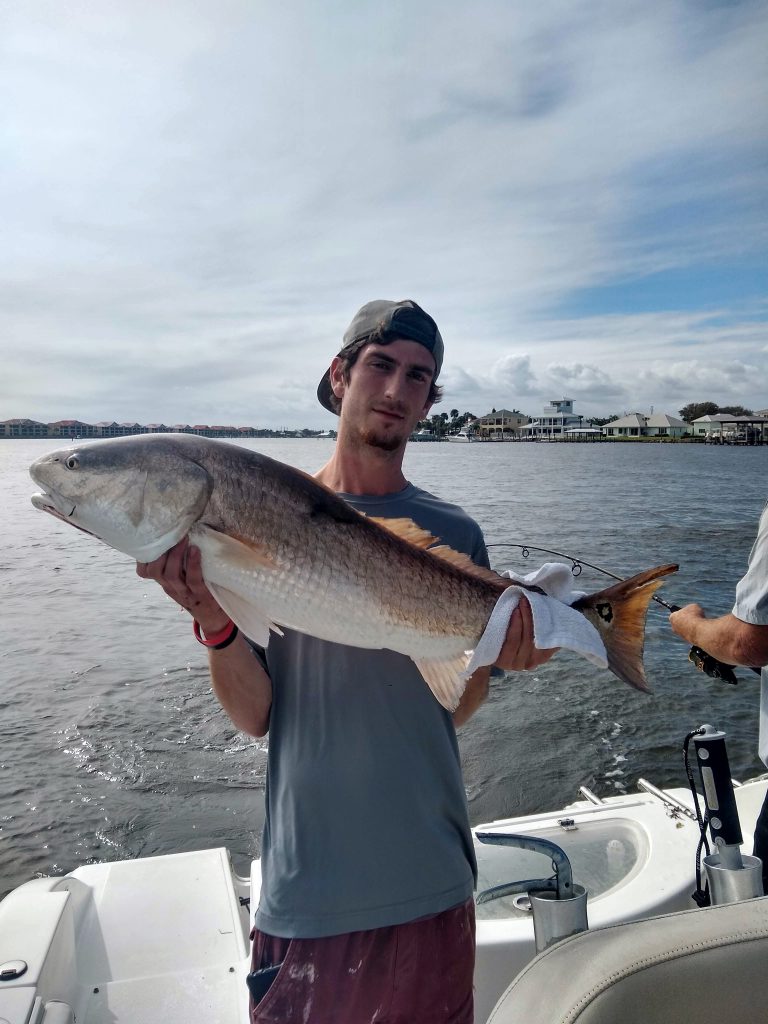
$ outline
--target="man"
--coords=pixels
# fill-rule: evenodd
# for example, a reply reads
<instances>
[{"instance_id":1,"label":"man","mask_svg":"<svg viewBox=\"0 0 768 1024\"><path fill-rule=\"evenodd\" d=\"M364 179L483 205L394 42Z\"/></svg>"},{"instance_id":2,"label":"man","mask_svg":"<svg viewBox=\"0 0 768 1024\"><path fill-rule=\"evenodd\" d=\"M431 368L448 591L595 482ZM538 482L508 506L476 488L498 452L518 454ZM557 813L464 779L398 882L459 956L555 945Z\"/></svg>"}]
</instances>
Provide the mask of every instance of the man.
<instances>
[{"instance_id":1,"label":"man","mask_svg":"<svg viewBox=\"0 0 768 1024\"><path fill-rule=\"evenodd\" d=\"M474 951L473 885L476 868L454 727L466 721L487 695L489 668L473 675L453 719L435 700L411 660L391 651L371 651L334 644L289 631L272 637L266 650L254 649L240 636L227 642L228 619L202 583L199 553L184 542L153 564L137 567L140 575L157 579L169 594L192 613L209 644L211 673L215 694L237 727L254 736L270 735L265 827L262 846L262 891L254 929L251 1018L254 1024L265 1022L471 1024ZM443 361L443 340L433 319L413 302L376 301L361 307L344 336L343 345L317 389L320 402L340 417L334 455L315 477L367 515L409 519L485 566L489 564L480 528L464 512L409 484L401 469L409 435L441 393L436 381ZM498 664L507 669L535 668L552 655L533 646L530 607L523 599L512 618Z\"/></svg>"},{"instance_id":2,"label":"man","mask_svg":"<svg viewBox=\"0 0 768 1024\"><path fill-rule=\"evenodd\" d=\"M750 553L747 572L736 587L735 602L732 612L717 618L707 618L703 609L697 604L688 605L670 615L670 623L674 632L690 643L700 647L715 658L727 664L757 667L761 665L761 698L758 753L762 761L768 767L768 504L761 517L755 542ZM767 796L755 827L754 854L762 859L764 892L768 893L768 800Z\"/></svg>"}]
</instances>

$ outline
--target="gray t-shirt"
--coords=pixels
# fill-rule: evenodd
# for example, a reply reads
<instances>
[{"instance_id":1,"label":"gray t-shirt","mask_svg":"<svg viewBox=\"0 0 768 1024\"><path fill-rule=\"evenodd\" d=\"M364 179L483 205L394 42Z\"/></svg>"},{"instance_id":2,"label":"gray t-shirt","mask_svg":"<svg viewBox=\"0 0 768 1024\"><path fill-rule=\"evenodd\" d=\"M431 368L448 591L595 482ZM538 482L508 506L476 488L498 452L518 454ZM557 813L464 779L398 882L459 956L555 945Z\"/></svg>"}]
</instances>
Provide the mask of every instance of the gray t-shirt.
<instances>
[{"instance_id":1,"label":"gray t-shirt","mask_svg":"<svg viewBox=\"0 0 768 1024\"><path fill-rule=\"evenodd\" d=\"M263 885L255 923L260 930L274 936L312 938L388 926L435 914L466 900L473 892L476 866L454 726L450 714L439 705L410 658L388 650L374 651L334 644L288 630L283 637L272 635L266 652L258 652L273 683L265 819L261 861ZM384 496L341 495L366 515L409 519L485 566L489 564L480 527L463 511L409 484L401 493Z\"/></svg>"},{"instance_id":2,"label":"gray t-shirt","mask_svg":"<svg viewBox=\"0 0 768 1024\"><path fill-rule=\"evenodd\" d=\"M747 572L737 586L733 615L745 622L757 625L768 626L768 505L766 505L761 517L755 542L750 553ZM761 671L761 695L759 741L759 755L764 764L768 767L768 666L764 666Z\"/></svg>"}]
</instances>

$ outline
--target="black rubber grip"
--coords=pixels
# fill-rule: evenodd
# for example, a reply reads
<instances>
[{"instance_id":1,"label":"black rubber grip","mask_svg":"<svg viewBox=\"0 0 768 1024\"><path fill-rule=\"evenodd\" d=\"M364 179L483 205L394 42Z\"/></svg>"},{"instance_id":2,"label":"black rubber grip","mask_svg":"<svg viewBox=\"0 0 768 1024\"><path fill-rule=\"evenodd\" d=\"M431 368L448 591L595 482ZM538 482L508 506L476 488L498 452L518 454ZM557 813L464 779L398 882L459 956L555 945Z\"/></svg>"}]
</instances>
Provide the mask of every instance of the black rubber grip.
<instances>
[{"instance_id":1,"label":"black rubber grip","mask_svg":"<svg viewBox=\"0 0 768 1024\"><path fill-rule=\"evenodd\" d=\"M697 760L701 774L711 836L715 843L719 841L727 845L739 845L743 842L725 742L725 734L720 731L700 736L695 736L693 740L697 753Z\"/></svg>"}]
</instances>

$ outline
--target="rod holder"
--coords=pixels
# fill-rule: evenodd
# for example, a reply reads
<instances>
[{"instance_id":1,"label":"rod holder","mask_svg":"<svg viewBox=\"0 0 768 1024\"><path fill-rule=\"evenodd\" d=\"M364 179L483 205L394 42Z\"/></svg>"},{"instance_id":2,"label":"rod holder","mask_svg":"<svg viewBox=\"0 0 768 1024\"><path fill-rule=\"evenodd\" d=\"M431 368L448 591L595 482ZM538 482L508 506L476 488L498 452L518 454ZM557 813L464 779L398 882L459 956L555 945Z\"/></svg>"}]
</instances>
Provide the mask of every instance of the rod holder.
<instances>
[{"instance_id":1,"label":"rod holder","mask_svg":"<svg viewBox=\"0 0 768 1024\"><path fill-rule=\"evenodd\" d=\"M763 895L762 862L759 857L741 854L741 866L735 869L723 863L723 859L720 854L713 854L702 858L708 880L712 905L718 905L742 901Z\"/></svg>"},{"instance_id":2,"label":"rod holder","mask_svg":"<svg viewBox=\"0 0 768 1024\"><path fill-rule=\"evenodd\" d=\"M533 916L536 950L538 954L555 943L569 936L588 930L587 899L587 890L582 886L574 883L572 896L558 900L556 893L549 891L528 892Z\"/></svg>"},{"instance_id":3,"label":"rod holder","mask_svg":"<svg viewBox=\"0 0 768 1024\"><path fill-rule=\"evenodd\" d=\"M522 880L503 884L480 892L477 897L477 902L482 903L501 897L523 892L528 892L533 916L535 941L537 954L559 940L588 929L587 906L587 892L584 887L573 882L571 863L562 848L548 840L530 835L505 833L485 833L478 832L475 837L481 842L494 845L513 846L548 856L554 869L554 874L549 878Z\"/></svg>"}]
</instances>

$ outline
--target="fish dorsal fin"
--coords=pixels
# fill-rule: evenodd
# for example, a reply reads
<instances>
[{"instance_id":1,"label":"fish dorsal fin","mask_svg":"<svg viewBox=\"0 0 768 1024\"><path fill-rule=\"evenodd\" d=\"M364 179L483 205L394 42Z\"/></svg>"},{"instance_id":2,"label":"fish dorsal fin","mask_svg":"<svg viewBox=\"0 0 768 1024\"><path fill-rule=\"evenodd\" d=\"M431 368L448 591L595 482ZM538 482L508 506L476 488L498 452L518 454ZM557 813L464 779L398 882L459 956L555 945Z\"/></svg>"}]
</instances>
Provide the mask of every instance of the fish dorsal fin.
<instances>
[{"instance_id":1,"label":"fish dorsal fin","mask_svg":"<svg viewBox=\"0 0 768 1024\"><path fill-rule=\"evenodd\" d=\"M429 553L475 577L486 582L501 586L501 589L506 589L510 584L491 569L475 564L469 556L446 545L442 545L428 549Z\"/></svg>"},{"instance_id":2,"label":"fish dorsal fin","mask_svg":"<svg viewBox=\"0 0 768 1024\"><path fill-rule=\"evenodd\" d=\"M428 548L439 539L424 530L410 518L387 518L370 516L371 520L391 533L419 548Z\"/></svg>"},{"instance_id":3,"label":"fish dorsal fin","mask_svg":"<svg viewBox=\"0 0 768 1024\"><path fill-rule=\"evenodd\" d=\"M413 660L439 703L450 712L455 711L466 686L466 680L461 676L467 666L469 659L469 654L463 654L452 659L443 661L425 660Z\"/></svg>"},{"instance_id":4,"label":"fish dorsal fin","mask_svg":"<svg viewBox=\"0 0 768 1024\"><path fill-rule=\"evenodd\" d=\"M410 518L396 518L368 517L374 522L396 536L415 546L429 551L429 553L473 576L478 579L497 585L503 582L502 578L492 570L478 565L467 555L443 544L432 547L439 539L423 529ZM510 585L505 583L503 589Z\"/></svg>"}]
</instances>

